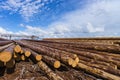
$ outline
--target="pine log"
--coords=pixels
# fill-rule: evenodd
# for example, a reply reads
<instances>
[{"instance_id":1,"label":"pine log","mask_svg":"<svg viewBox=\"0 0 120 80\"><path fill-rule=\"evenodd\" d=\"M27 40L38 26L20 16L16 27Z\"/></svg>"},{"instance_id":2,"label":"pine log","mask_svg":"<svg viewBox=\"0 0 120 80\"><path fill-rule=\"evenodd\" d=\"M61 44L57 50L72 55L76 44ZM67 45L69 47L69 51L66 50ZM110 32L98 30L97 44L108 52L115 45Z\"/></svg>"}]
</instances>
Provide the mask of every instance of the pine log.
<instances>
[{"instance_id":1,"label":"pine log","mask_svg":"<svg viewBox=\"0 0 120 80\"><path fill-rule=\"evenodd\" d=\"M21 55L21 59L23 62L26 58L24 55Z\"/></svg>"},{"instance_id":2,"label":"pine log","mask_svg":"<svg viewBox=\"0 0 120 80\"><path fill-rule=\"evenodd\" d=\"M14 50L16 53L20 53L22 49L21 49L20 45L16 45L14 48Z\"/></svg>"},{"instance_id":3,"label":"pine log","mask_svg":"<svg viewBox=\"0 0 120 80\"><path fill-rule=\"evenodd\" d=\"M48 56L44 55L43 54L42 60L48 64L54 67L55 68L59 68L61 65L60 61L57 60Z\"/></svg>"},{"instance_id":4,"label":"pine log","mask_svg":"<svg viewBox=\"0 0 120 80\"><path fill-rule=\"evenodd\" d=\"M10 61L11 60L13 56L13 50L14 52L13 48L16 46L14 45L9 46L8 48L4 49L5 50L1 52L0 55L0 60L5 63L6 66L6 62Z\"/></svg>"},{"instance_id":5,"label":"pine log","mask_svg":"<svg viewBox=\"0 0 120 80\"><path fill-rule=\"evenodd\" d=\"M112 74L120 76L120 70L116 69L112 68L114 67L104 65L102 64L91 62L85 62L87 61L80 60L79 64L80 63L83 63L91 67L94 67L105 71Z\"/></svg>"},{"instance_id":6,"label":"pine log","mask_svg":"<svg viewBox=\"0 0 120 80\"><path fill-rule=\"evenodd\" d=\"M10 43L10 44L5 45L1 47L0 48L0 52L4 50L6 48L12 45L14 43Z\"/></svg>"},{"instance_id":7,"label":"pine log","mask_svg":"<svg viewBox=\"0 0 120 80\"><path fill-rule=\"evenodd\" d=\"M42 55L39 54L32 50L28 48L27 47L28 52L29 50L31 54L36 60L36 61L40 61L42 59Z\"/></svg>"},{"instance_id":8,"label":"pine log","mask_svg":"<svg viewBox=\"0 0 120 80\"><path fill-rule=\"evenodd\" d=\"M12 41L0 41L0 46L2 46L12 43Z\"/></svg>"},{"instance_id":9,"label":"pine log","mask_svg":"<svg viewBox=\"0 0 120 80\"><path fill-rule=\"evenodd\" d=\"M105 79L112 80L119 80L120 78L120 77L112 74L104 71L100 69L88 66L87 65L82 63L78 63L77 67L78 69L82 69L86 71L87 72L89 72L97 76L99 76Z\"/></svg>"},{"instance_id":10,"label":"pine log","mask_svg":"<svg viewBox=\"0 0 120 80\"><path fill-rule=\"evenodd\" d=\"M0 38L0 41L10 41L8 39Z\"/></svg>"},{"instance_id":11,"label":"pine log","mask_svg":"<svg viewBox=\"0 0 120 80\"><path fill-rule=\"evenodd\" d=\"M13 68L15 65L15 60L13 59L9 60L11 61L6 62L6 68Z\"/></svg>"},{"instance_id":12,"label":"pine log","mask_svg":"<svg viewBox=\"0 0 120 80\"><path fill-rule=\"evenodd\" d=\"M28 48L23 48L22 46L22 49L24 53L25 56L28 57L32 54L31 53Z\"/></svg>"},{"instance_id":13,"label":"pine log","mask_svg":"<svg viewBox=\"0 0 120 80\"><path fill-rule=\"evenodd\" d=\"M42 69L44 71L51 80L65 80L63 78L53 72L43 61L39 61L38 64L41 70Z\"/></svg>"},{"instance_id":14,"label":"pine log","mask_svg":"<svg viewBox=\"0 0 120 80\"><path fill-rule=\"evenodd\" d=\"M15 61L19 61L18 62L22 60L23 62L26 58L23 53L25 52L22 52L22 55L21 52L19 53L14 52L13 57L15 60ZM20 50L23 51L22 49Z\"/></svg>"}]
</instances>

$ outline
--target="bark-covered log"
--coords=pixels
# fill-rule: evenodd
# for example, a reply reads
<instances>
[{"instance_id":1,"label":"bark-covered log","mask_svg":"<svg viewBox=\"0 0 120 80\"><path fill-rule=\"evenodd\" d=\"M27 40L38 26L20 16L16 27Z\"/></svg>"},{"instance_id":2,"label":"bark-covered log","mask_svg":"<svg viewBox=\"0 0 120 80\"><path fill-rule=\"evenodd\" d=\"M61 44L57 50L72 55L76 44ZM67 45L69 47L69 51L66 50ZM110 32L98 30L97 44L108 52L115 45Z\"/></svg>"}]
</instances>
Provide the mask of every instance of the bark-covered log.
<instances>
[{"instance_id":1,"label":"bark-covered log","mask_svg":"<svg viewBox=\"0 0 120 80\"><path fill-rule=\"evenodd\" d=\"M104 71L100 69L88 66L88 65L82 63L78 63L77 67L78 69L82 69L86 71L87 72L89 72L93 74L101 77L105 79L112 80L119 80L120 78L120 77L112 74Z\"/></svg>"},{"instance_id":2,"label":"bark-covered log","mask_svg":"<svg viewBox=\"0 0 120 80\"><path fill-rule=\"evenodd\" d=\"M5 50L1 52L0 55L0 60L5 63L6 66L6 62L10 61L11 60L13 56L13 50L14 52L13 48L16 46L14 45L9 46L8 48L4 49Z\"/></svg>"},{"instance_id":3,"label":"bark-covered log","mask_svg":"<svg viewBox=\"0 0 120 80\"><path fill-rule=\"evenodd\" d=\"M48 56L44 55L43 54L42 60L48 64L54 67L55 68L59 68L61 65L60 61L57 60Z\"/></svg>"},{"instance_id":4,"label":"bark-covered log","mask_svg":"<svg viewBox=\"0 0 120 80\"><path fill-rule=\"evenodd\" d=\"M0 41L0 46L6 45L12 43L12 41Z\"/></svg>"},{"instance_id":5,"label":"bark-covered log","mask_svg":"<svg viewBox=\"0 0 120 80\"><path fill-rule=\"evenodd\" d=\"M21 53L21 49L22 50L20 45L16 45L14 48L14 51L17 53Z\"/></svg>"},{"instance_id":6,"label":"bark-covered log","mask_svg":"<svg viewBox=\"0 0 120 80\"><path fill-rule=\"evenodd\" d=\"M65 80L63 78L53 72L43 61L39 61L41 62L38 62L38 64L41 70L42 69L44 71L51 80Z\"/></svg>"},{"instance_id":7,"label":"bark-covered log","mask_svg":"<svg viewBox=\"0 0 120 80\"><path fill-rule=\"evenodd\" d=\"M28 57L32 54L31 53L28 48L22 48L23 51L25 56Z\"/></svg>"},{"instance_id":8,"label":"bark-covered log","mask_svg":"<svg viewBox=\"0 0 120 80\"><path fill-rule=\"evenodd\" d=\"M11 61L6 62L6 68L13 68L15 65L15 60L13 59L9 60Z\"/></svg>"},{"instance_id":9,"label":"bark-covered log","mask_svg":"<svg viewBox=\"0 0 120 80\"><path fill-rule=\"evenodd\" d=\"M0 47L0 52L4 50L6 48L12 45L14 43L11 43Z\"/></svg>"},{"instance_id":10,"label":"bark-covered log","mask_svg":"<svg viewBox=\"0 0 120 80\"><path fill-rule=\"evenodd\" d=\"M23 62L26 58L25 55L21 55L21 59Z\"/></svg>"},{"instance_id":11,"label":"bark-covered log","mask_svg":"<svg viewBox=\"0 0 120 80\"><path fill-rule=\"evenodd\" d=\"M0 41L10 41L8 39L0 38Z\"/></svg>"},{"instance_id":12,"label":"bark-covered log","mask_svg":"<svg viewBox=\"0 0 120 80\"><path fill-rule=\"evenodd\" d=\"M28 48L25 48L31 53L30 57L32 54L32 58L33 57L37 60L35 61L40 61L42 59L42 55L38 54L38 53Z\"/></svg>"},{"instance_id":13,"label":"bark-covered log","mask_svg":"<svg viewBox=\"0 0 120 80\"><path fill-rule=\"evenodd\" d=\"M114 68L110 65L101 64L95 61L93 62L88 62L81 60L80 59L80 63L83 63L89 66L97 68L105 71L112 74L120 76L120 70Z\"/></svg>"}]
</instances>

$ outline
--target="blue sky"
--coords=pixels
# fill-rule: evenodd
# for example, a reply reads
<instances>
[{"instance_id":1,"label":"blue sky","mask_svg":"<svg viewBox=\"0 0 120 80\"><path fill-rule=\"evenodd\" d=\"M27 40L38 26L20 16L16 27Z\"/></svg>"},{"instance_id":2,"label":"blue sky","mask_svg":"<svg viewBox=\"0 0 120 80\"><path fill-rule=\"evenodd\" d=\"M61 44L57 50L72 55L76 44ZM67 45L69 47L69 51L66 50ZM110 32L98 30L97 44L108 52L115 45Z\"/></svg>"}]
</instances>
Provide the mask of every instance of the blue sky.
<instances>
[{"instance_id":1,"label":"blue sky","mask_svg":"<svg viewBox=\"0 0 120 80\"><path fill-rule=\"evenodd\" d=\"M0 0L0 34L7 34L26 35L36 35L42 37L85 37L108 36L120 36L120 4L120 0Z\"/></svg>"}]
</instances>

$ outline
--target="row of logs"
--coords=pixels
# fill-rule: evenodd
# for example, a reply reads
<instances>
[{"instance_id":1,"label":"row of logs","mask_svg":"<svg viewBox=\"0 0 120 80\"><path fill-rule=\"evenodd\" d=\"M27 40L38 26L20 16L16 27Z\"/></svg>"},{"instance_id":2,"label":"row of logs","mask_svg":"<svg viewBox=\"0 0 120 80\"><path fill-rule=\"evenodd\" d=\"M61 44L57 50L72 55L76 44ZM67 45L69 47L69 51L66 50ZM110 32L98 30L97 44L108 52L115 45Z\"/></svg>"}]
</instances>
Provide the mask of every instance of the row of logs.
<instances>
[{"instance_id":1,"label":"row of logs","mask_svg":"<svg viewBox=\"0 0 120 80\"><path fill-rule=\"evenodd\" d=\"M115 80L119 80L120 78L120 73L119 69L116 68L119 67L119 61L110 59L107 60L106 57L105 58L103 54L101 57L101 55L93 53L89 53L82 51L83 52L69 49L67 51L67 46L66 48L62 46L62 47L59 46L57 47L54 45L46 43L47 44L43 43L31 41L23 40L22 41L18 41L16 42L22 46L23 46L27 47L43 55L46 55L56 59L69 66L71 66L77 69L81 69L96 76L102 77L102 78L106 79ZM111 58L109 55L108 58ZM74 55L78 54L77 55L77 56ZM110 65L113 64L112 66Z\"/></svg>"}]
</instances>

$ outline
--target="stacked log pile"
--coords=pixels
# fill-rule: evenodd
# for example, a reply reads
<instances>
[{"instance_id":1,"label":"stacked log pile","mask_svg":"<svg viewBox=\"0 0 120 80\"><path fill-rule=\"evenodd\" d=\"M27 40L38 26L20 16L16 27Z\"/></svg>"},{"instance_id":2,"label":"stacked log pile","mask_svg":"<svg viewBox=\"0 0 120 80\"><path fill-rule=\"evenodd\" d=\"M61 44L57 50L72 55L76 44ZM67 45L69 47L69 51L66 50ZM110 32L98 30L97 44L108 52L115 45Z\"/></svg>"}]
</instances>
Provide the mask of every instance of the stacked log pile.
<instances>
[{"instance_id":1,"label":"stacked log pile","mask_svg":"<svg viewBox=\"0 0 120 80\"><path fill-rule=\"evenodd\" d=\"M12 40L14 41L0 39L0 70L1 70L0 74L2 78L3 77L10 73L13 73L9 75L11 75L20 71L16 71L17 65L20 64L24 63L24 66L22 69L20 74L18 73L19 76L15 77L16 78L11 78L11 80L18 80L22 79L33 80L95 80L100 79L105 80L103 79L110 80L120 80L120 48L119 43L120 39L118 37L117 39L111 38L106 39L98 38L88 39L90 38L84 39L85 38L81 39L54 39L34 40L26 40L28 39L20 40ZM38 74L39 73L39 77L41 76L42 78L33 77L33 74L32 76L26 71L25 70L25 66L27 66L25 63L30 63L35 68L30 67L30 69L28 68L27 70L32 73L35 72L34 74ZM33 78L25 78L25 75L27 75ZM44 72L44 79L40 74Z\"/></svg>"}]
</instances>

